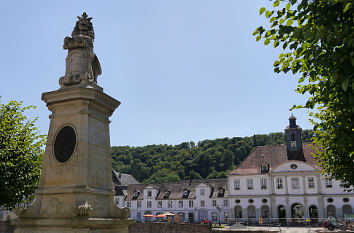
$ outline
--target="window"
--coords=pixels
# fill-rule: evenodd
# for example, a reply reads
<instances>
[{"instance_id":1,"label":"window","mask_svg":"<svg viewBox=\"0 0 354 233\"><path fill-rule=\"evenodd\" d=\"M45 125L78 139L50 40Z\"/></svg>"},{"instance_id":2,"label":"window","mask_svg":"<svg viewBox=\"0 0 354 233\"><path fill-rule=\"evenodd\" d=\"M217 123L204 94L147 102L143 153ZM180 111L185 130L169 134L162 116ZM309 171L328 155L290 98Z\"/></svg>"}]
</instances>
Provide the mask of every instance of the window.
<instances>
[{"instance_id":1,"label":"window","mask_svg":"<svg viewBox=\"0 0 354 233\"><path fill-rule=\"evenodd\" d=\"M292 134L291 137L291 147L296 147L296 143L295 134Z\"/></svg>"},{"instance_id":2,"label":"window","mask_svg":"<svg viewBox=\"0 0 354 233\"><path fill-rule=\"evenodd\" d=\"M158 208L162 208L162 201L158 201Z\"/></svg>"},{"instance_id":3,"label":"window","mask_svg":"<svg viewBox=\"0 0 354 233\"><path fill-rule=\"evenodd\" d=\"M141 221L141 212L137 212L137 221Z\"/></svg>"},{"instance_id":4,"label":"window","mask_svg":"<svg viewBox=\"0 0 354 233\"><path fill-rule=\"evenodd\" d=\"M251 204L255 201L253 199L250 199L249 198L248 203L252 203Z\"/></svg>"},{"instance_id":5,"label":"window","mask_svg":"<svg viewBox=\"0 0 354 233\"><path fill-rule=\"evenodd\" d=\"M267 178L261 178L261 189L267 189Z\"/></svg>"},{"instance_id":6,"label":"window","mask_svg":"<svg viewBox=\"0 0 354 233\"><path fill-rule=\"evenodd\" d=\"M183 200L179 200L179 203L178 201L179 208L182 208L183 206Z\"/></svg>"},{"instance_id":7,"label":"window","mask_svg":"<svg viewBox=\"0 0 354 233\"><path fill-rule=\"evenodd\" d=\"M200 205L201 207L205 207L205 201L203 200L201 200Z\"/></svg>"},{"instance_id":8,"label":"window","mask_svg":"<svg viewBox=\"0 0 354 233\"><path fill-rule=\"evenodd\" d=\"M173 207L172 202L173 201L168 201L168 208L172 208Z\"/></svg>"},{"instance_id":9,"label":"window","mask_svg":"<svg viewBox=\"0 0 354 233\"><path fill-rule=\"evenodd\" d=\"M188 197L189 193L189 190L185 189L183 192L183 197L186 197L184 198Z\"/></svg>"},{"instance_id":10,"label":"window","mask_svg":"<svg viewBox=\"0 0 354 233\"><path fill-rule=\"evenodd\" d=\"M200 195L203 196L205 195L205 189L203 188L201 189L200 190Z\"/></svg>"},{"instance_id":11,"label":"window","mask_svg":"<svg viewBox=\"0 0 354 233\"><path fill-rule=\"evenodd\" d=\"M131 203L130 202L126 202L127 207L130 208L131 207Z\"/></svg>"},{"instance_id":12,"label":"window","mask_svg":"<svg viewBox=\"0 0 354 233\"><path fill-rule=\"evenodd\" d=\"M217 201L215 200L212 201L212 206L216 206L217 205Z\"/></svg>"},{"instance_id":13,"label":"window","mask_svg":"<svg viewBox=\"0 0 354 233\"><path fill-rule=\"evenodd\" d=\"M141 208L141 201L137 201L137 208Z\"/></svg>"},{"instance_id":14,"label":"window","mask_svg":"<svg viewBox=\"0 0 354 233\"><path fill-rule=\"evenodd\" d=\"M267 203L269 201L266 199L262 199L262 203Z\"/></svg>"},{"instance_id":15,"label":"window","mask_svg":"<svg viewBox=\"0 0 354 233\"><path fill-rule=\"evenodd\" d=\"M218 197L223 197L224 195L224 189L223 188L219 188L218 193Z\"/></svg>"},{"instance_id":16,"label":"window","mask_svg":"<svg viewBox=\"0 0 354 233\"><path fill-rule=\"evenodd\" d=\"M332 203L334 201L333 198L329 198L328 197L327 202Z\"/></svg>"},{"instance_id":17,"label":"window","mask_svg":"<svg viewBox=\"0 0 354 233\"><path fill-rule=\"evenodd\" d=\"M292 177L291 180L291 185L292 189L299 189L300 188L299 177Z\"/></svg>"},{"instance_id":18,"label":"window","mask_svg":"<svg viewBox=\"0 0 354 233\"><path fill-rule=\"evenodd\" d=\"M261 172L262 174L270 172L269 171L269 169L270 165L268 164L262 164L261 168Z\"/></svg>"},{"instance_id":19,"label":"window","mask_svg":"<svg viewBox=\"0 0 354 233\"><path fill-rule=\"evenodd\" d=\"M228 200L224 200L223 203L224 206L228 206Z\"/></svg>"},{"instance_id":20,"label":"window","mask_svg":"<svg viewBox=\"0 0 354 233\"><path fill-rule=\"evenodd\" d=\"M276 179L277 181L277 189L283 189L283 178L278 178Z\"/></svg>"},{"instance_id":21,"label":"window","mask_svg":"<svg viewBox=\"0 0 354 233\"><path fill-rule=\"evenodd\" d=\"M147 197L152 197L152 191L148 191L147 193Z\"/></svg>"},{"instance_id":22,"label":"window","mask_svg":"<svg viewBox=\"0 0 354 233\"><path fill-rule=\"evenodd\" d=\"M147 208L151 208L152 206L152 202L151 201L147 201Z\"/></svg>"},{"instance_id":23,"label":"window","mask_svg":"<svg viewBox=\"0 0 354 233\"><path fill-rule=\"evenodd\" d=\"M189 207L191 207L191 209L194 205L193 206L193 201L191 200L189 200Z\"/></svg>"},{"instance_id":24,"label":"window","mask_svg":"<svg viewBox=\"0 0 354 233\"><path fill-rule=\"evenodd\" d=\"M236 204L239 204L240 202L239 198L238 200L237 198L235 201Z\"/></svg>"},{"instance_id":25,"label":"window","mask_svg":"<svg viewBox=\"0 0 354 233\"><path fill-rule=\"evenodd\" d=\"M212 221L218 221L218 213L217 212L213 212L211 213Z\"/></svg>"},{"instance_id":26,"label":"window","mask_svg":"<svg viewBox=\"0 0 354 233\"><path fill-rule=\"evenodd\" d=\"M119 198L115 198L115 203L118 207L119 205Z\"/></svg>"},{"instance_id":27,"label":"window","mask_svg":"<svg viewBox=\"0 0 354 233\"><path fill-rule=\"evenodd\" d=\"M170 192L169 191L165 191L164 196L164 198L168 198L170 194Z\"/></svg>"},{"instance_id":28,"label":"window","mask_svg":"<svg viewBox=\"0 0 354 233\"><path fill-rule=\"evenodd\" d=\"M239 190L240 188L240 181L241 180L238 179L234 180L234 188L235 190Z\"/></svg>"},{"instance_id":29,"label":"window","mask_svg":"<svg viewBox=\"0 0 354 233\"><path fill-rule=\"evenodd\" d=\"M315 181L314 177L308 177L307 181L308 179L308 188L315 188Z\"/></svg>"},{"instance_id":30,"label":"window","mask_svg":"<svg viewBox=\"0 0 354 233\"><path fill-rule=\"evenodd\" d=\"M325 180L325 184L326 188L332 188L332 179L330 178L326 178Z\"/></svg>"},{"instance_id":31,"label":"window","mask_svg":"<svg viewBox=\"0 0 354 233\"><path fill-rule=\"evenodd\" d=\"M248 190L252 190L253 188L253 179L247 179L247 186Z\"/></svg>"},{"instance_id":32,"label":"window","mask_svg":"<svg viewBox=\"0 0 354 233\"><path fill-rule=\"evenodd\" d=\"M139 196L139 192L137 191L135 191L133 195L134 198L137 198Z\"/></svg>"},{"instance_id":33,"label":"window","mask_svg":"<svg viewBox=\"0 0 354 233\"><path fill-rule=\"evenodd\" d=\"M345 182L341 180L340 183L340 187L343 187L341 188L345 187L346 182L345 184Z\"/></svg>"}]
</instances>

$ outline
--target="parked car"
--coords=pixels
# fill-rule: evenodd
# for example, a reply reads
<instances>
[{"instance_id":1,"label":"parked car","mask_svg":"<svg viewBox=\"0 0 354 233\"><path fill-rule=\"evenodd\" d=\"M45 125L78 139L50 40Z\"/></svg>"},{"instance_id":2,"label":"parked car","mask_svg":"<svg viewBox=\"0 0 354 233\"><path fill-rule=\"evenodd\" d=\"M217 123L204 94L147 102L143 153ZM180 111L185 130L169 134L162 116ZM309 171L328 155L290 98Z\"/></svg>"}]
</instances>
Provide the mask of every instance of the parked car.
<instances>
[{"instance_id":1,"label":"parked car","mask_svg":"<svg viewBox=\"0 0 354 233\"><path fill-rule=\"evenodd\" d=\"M333 216L329 216L326 220L322 222L322 226L323 228L327 228L330 231L334 231L335 228L339 228L343 231L346 231L347 227L346 224L340 221L335 217Z\"/></svg>"}]
</instances>

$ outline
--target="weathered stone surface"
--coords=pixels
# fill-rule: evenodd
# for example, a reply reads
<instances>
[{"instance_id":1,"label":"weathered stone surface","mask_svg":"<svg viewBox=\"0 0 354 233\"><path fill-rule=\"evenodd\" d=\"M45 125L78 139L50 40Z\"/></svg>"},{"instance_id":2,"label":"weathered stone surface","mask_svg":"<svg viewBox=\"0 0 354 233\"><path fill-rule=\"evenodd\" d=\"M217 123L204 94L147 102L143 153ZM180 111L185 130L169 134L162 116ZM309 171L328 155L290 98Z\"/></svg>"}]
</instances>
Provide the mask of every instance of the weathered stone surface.
<instances>
[{"instance_id":1,"label":"weathered stone surface","mask_svg":"<svg viewBox=\"0 0 354 233\"><path fill-rule=\"evenodd\" d=\"M93 52L94 32L91 20L93 18L87 17L85 11L80 18L79 16L75 27L72 33L72 37L65 37L64 42L63 48L68 50L68 54L66 60L66 70L65 75L59 79L59 83L62 88L73 85L78 85L78 84L90 86L99 89L101 88L97 84L97 76L102 73L100 63L95 53Z\"/></svg>"}]
</instances>

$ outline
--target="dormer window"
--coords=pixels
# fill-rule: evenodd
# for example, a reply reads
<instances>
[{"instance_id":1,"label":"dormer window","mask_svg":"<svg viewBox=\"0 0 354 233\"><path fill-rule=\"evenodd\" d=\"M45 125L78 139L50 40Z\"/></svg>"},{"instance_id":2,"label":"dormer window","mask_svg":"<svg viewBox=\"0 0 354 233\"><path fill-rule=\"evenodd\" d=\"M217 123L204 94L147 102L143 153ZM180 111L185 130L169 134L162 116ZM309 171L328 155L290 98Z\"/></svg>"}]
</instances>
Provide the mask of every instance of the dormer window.
<instances>
[{"instance_id":1,"label":"dormer window","mask_svg":"<svg viewBox=\"0 0 354 233\"><path fill-rule=\"evenodd\" d=\"M183 198L187 198L189 195L189 190L185 189L183 192Z\"/></svg>"},{"instance_id":2,"label":"dormer window","mask_svg":"<svg viewBox=\"0 0 354 233\"><path fill-rule=\"evenodd\" d=\"M147 197L152 197L152 191L147 191Z\"/></svg>"},{"instance_id":3,"label":"dormer window","mask_svg":"<svg viewBox=\"0 0 354 233\"><path fill-rule=\"evenodd\" d=\"M219 188L218 193L218 197L223 197L224 195L224 189L223 188Z\"/></svg>"},{"instance_id":4,"label":"dormer window","mask_svg":"<svg viewBox=\"0 0 354 233\"><path fill-rule=\"evenodd\" d=\"M262 164L261 167L261 172L262 174L270 172L269 171L270 165L268 164Z\"/></svg>"},{"instance_id":5,"label":"dormer window","mask_svg":"<svg viewBox=\"0 0 354 233\"><path fill-rule=\"evenodd\" d=\"M170 194L170 191L165 191L164 196L164 198L168 198Z\"/></svg>"},{"instance_id":6,"label":"dormer window","mask_svg":"<svg viewBox=\"0 0 354 233\"><path fill-rule=\"evenodd\" d=\"M133 196L133 198L137 198L138 197L140 193L138 191L134 191Z\"/></svg>"}]
</instances>

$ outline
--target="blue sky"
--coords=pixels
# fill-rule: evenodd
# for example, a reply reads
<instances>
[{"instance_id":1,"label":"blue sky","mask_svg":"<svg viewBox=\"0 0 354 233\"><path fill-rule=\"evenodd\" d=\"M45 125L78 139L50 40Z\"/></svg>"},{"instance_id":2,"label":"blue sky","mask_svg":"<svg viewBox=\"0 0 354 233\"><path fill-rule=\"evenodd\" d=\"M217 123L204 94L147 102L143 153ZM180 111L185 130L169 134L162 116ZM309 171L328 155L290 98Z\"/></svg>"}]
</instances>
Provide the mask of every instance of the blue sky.
<instances>
[{"instance_id":1,"label":"blue sky","mask_svg":"<svg viewBox=\"0 0 354 233\"><path fill-rule=\"evenodd\" d=\"M59 89L58 78L64 75L66 51L62 49L64 36L70 36L78 16L84 11L92 18L96 36L94 49L100 61L103 73L98 78L98 83L106 93L123 102L110 119L111 145L128 145L133 146L153 144L178 144L185 141L197 141L226 137L244 136L283 131L288 123L289 109L293 104L303 104L307 97L293 92L297 85L297 77L292 75L274 74L272 65L281 50L256 41L252 33L257 26L268 24L263 16L258 16L259 8L271 4L268 0L159 0L97 1L19 1L2 1L0 12L0 25L1 77L0 94L2 104L12 100L23 100L25 105L34 105L38 107L28 115L38 118L38 124L43 134L47 134L49 123L49 111L41 100L41 93ZM306 110L298 110L293 112L298 119L298 124L304 129L311 128Z\"/></svg>"}]
</instances>

